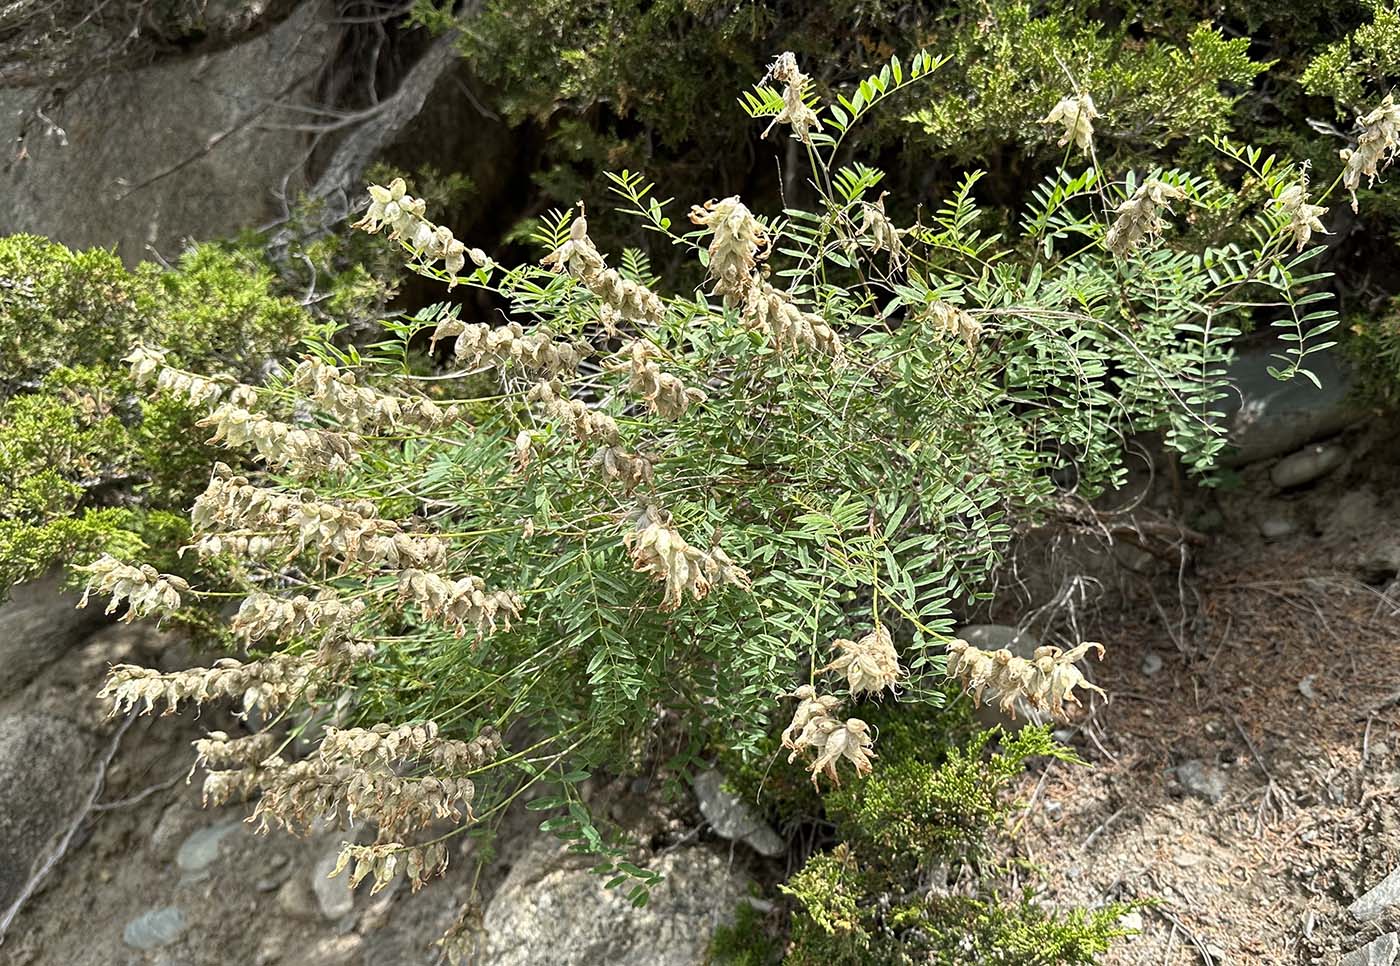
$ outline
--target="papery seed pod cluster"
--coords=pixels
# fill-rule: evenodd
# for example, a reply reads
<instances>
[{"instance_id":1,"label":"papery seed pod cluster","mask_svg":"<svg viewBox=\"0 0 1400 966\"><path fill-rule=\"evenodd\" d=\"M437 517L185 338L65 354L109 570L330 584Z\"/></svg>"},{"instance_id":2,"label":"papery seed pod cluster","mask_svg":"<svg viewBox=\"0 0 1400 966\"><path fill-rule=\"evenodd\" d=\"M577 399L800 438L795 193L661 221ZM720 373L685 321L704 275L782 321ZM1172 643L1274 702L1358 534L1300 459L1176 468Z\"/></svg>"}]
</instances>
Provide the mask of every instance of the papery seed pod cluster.
<instances>
[{"instance_id":1,"label":"papery seed pod cluster","mask_svg":"<svg viewBox=\"0 0 1400 966\"><path fill-rule=\"evenodd\" d=\"M787 294L778 290L755 274L742 306L741 316L747 327L763 333L770 344L780 351L802 349L819 352L837 358L842 356L844 348L840 338L821 316L799 309Z\"/></svg>"},{"instance_id":2,"label":"papery seed pod cluster","mask_svg":"<svg viewBox=\"0 0 1400 966\"><path fill-rule=\"evenodd\" d=\"M390 237L408 246L417 255L431 261L443 260L446 272L454 277L448 288L456 284L455 276L463 269L468 258L480 268L489 265L489 258L479 249L469 249L445 226L436 225L425 218L426 203L407 194L404 179L394 179L388 186L370 185L368 189L371 201L365 216L352 226L374 234L386 227L390 229Z\"/></svg>"},{"instance_id":3,"label":"papery seed pod cluster","mask_svg":"<svg viewBox=\"0 0 1400 966\"><path fill-rule=\"evenodd\" d=\"M274 753L282 742L276 733L263 731L233 739L224 731L211 731L205 737L192 741L196 753L195 766L210 769L242 768L259 765Z\"/></svg>"},{"instance_id":4,"label":"papery seed pod cluster","mask_svg":"<svg viewBox=\"0 0 1400 966\"><path fill-rule=\"evenodd\" d=\"M1091 97L1087 92L1063 97L1040 122L1046 124L1061 124L1065 131L1056 143L1062 147L1073 141L1078 148L1087 155L1092 152L1094 132L1092 122L1100 116Z\"/></svg>"},{"instance_id":5,"label":"papery seed pod cluster","mask_svg":"<svg viewBox=\"0 0 1400 966\"><path fill-rule=\"evenodd\" d=\"M1305 171L1297 182L1290 185L1269 202L1270 206L1280 209L1288 218L1286 229L1292 235L1296 251L1300 252L1308 245L1314 231L1327 234L1320 218L1328 212L1328 207L1308 203L1308 178Z\"/></svg>"},{"instance_id":6,"label":"papery seed pod cluster","mask_svg":"<svg viewBox=\"0 0 1400 966\"><path fill-rule=\"evenodd\" d=\"M652 461L644 456L631 453L619 446L607 446L599 449L588 465L601 471L605 479L620 483L625 494L630 494L639 486L652 484L654 480L654 467Z\"/></svg>"},{"instance_id":7,"label":"papery seed pod cluster","mask_svg":"<svg viewBox=\"0 0 1400 966\"><path fill-rule=\"evenodd\" d=\"M689 545L672 526L669 512L646 506L635 519L636 529L625 536L624 541L630 552L634 569L665 582L665 587L660 610L667 611L678 609L687 593L695 600L703 600L713 588L729 584L746 590L750 583L748 575L740 568L717 546L705 552Z\"/></svg>"},{"instance_id":8,"label":"papery seed pod cluster","mask_svg":"<svg viewBox=\"0 0 1400 966\"><path fill-rule=\"evenodd\" d=\"M454 356L458 366L470 369L489 367L501 368L514 367L551 377L575 373L587 350L586 346L556 340L546 327L540 326L527 333L519 323L513 322L494 328L482 323L465 323L458 319L446 319L435 328L430 341L430 352L439 340L456 337Z\"/></svg>"},{"instance_id":9,"label":"papery seed pod cluster","mask_svg":"<svg viewBox=\"0 0 1400 966\"><path fill-rule=\"evenodd\" d=\"M687 387L681 379L662 370L653 359L654 350L645 342L635 341L622 348L622 353L626 358L630 390L643 398L654 412L666 419L677 419L684 415L690 406L704 402L707 397L703 391Z\"/></svg>"},{"instance_id":10,"label":"papery seed pod cluster","mask_svg":"<svg viewBox=\"0 0 1400 966\"><path fill-rule=\"evenodd\" d=\"M453 629L459 638L472 628L478 638L495 631L498 625L509 631L512 617L519 618L523 604L520 595L505 591L487 591L484 580L475 576L467 576L452 580L433 572L409 568L401 571L398 580L398 592L401 597L417 602L427 619L439 619Z\"/></svg>"},{"instance_id":11,"label":"papery seed pod cluster","mask_svg":"<svg viewBox=\"0 0 1400 966\"><path fill-rule=\"evenodd\" d=\"M182 603L181 595L190 591L189 583L177 575L162 574L149 565L131 566L105 553L92 563L77 569L89 574L87 585L77 607L86 607L90 594L107 595L111 598L105 610L107 614L115 613L124 599L129 603L122 620L126 622L151 614L168 614L178 610Z\"/></svg>"},{"instance_id":12,"label":"papery seed pod cluster","mask_svg":"<svg viewBox=\"0 0 1400 966\"><path fill-rule=\"evenodd\" d=\"M563 424L579 441L585 443L598 442L609 445L616 445L620 438L617 424L611 416L590 408L582 401L563 398L563 386L558 380L538 382L525 397L527 402L536 404L552 419Z\"/></svg>"},{"instance_id":13,"label":"papery seed pod cluster","mask_svg":"<svg viewBox=\"0 0 1400 966\"><path fill-rule=\"evenodd\" d=\"M569 238L542 260L541 265L569 275L574 278L626 320L659 323L664 316L665 308L662 300L645 286L624 278L618 271L607 267L603 257L587 234L587 223L584 215L579 215L570 225Z\"/></svg>"},{"instance_id":14,"label":"papery seed pod cluster","mask_svg":"<svg viewBox=\"0 0 1400 966\"><path fill-rule=\"evenodd\" d=\"M884 200L889 192L883 192L874 203L863 203L862 208L862 221L860 232L864 244L873 253L889 251L891 267L897 268L907 259L901 238L901 233L888 218L885 208Z\"/></svg>"},{"instance_id":15,"label":"papery seed pod cluster","mask_svg":"<svg viewBox=\"0 0 1400 966\"><path fill-rule=\"evenodd\" d=\"M839 719L840 700L830 695L821 695L810 685L802 685L792 696L799 698L799 704L789 725L782 734L782 745L790 750L789 763L795 762L799 756L812 755L809 768L814 786L823 773L836 784L840 784L837 763L849 761L859 777L872 771L873 736L867 723L857 718Z\"/></svg>"},{"instance_id":16,"label":"papery seed pod cluster","mask_svg":"<svg viewBox=\"0 0 1400 966\"><path fill-rule=\"evenodd\" d=\"M358 449L361 440L356 435L311 428L303 428L272 419L230 403L220 405L196 425L214 427L215 433L207 442L220 443L233 447L251 444L262 459L274 467L287 467L300 471L339 471L359 462L361 458Z\"/></svg>"},{"instance_id":17,"label":"papery seed pod cluster","mask_svg":"<svg viewBox=\"0 0 1400 966\"><path fill-rule=\"evenodd\" d=\"M712 236L707 252L709 277L715 282L715 293L721 295L728 305L741 305L748 295L758 264L768 254L768 239L764 228L737 196L706 202L704 206L692 206L689 217L693 223L710 229Z\"/></svg>"},{"instance_id":18,"label":"papery seed pod cluster","mask_svg":"<svg viewBox=\"0 0 1400 966\"><path fill-rule=\"evenodd\" d=\"M439 841L405 846L410 837L439 820L471 820L476 786L464 773L482 767L500 752L500 735L488 727L472 741L443 740L433 722L411 725L328 730L314 755L293 762L263 750L276 745L259 735L231 742L219 732L195 743L201 759L211 768L204 781L205 804L217 804L259 793L253 816L262 832L272 825L303 832L319 820L341 828L366 820L376 825L377 839L371 846L347 843L332 876L350 867L353 882L373 873L379 888L401 867L417 886L446 866L446 853ZM429 766L438 772L427 776L405 776L396 769L406 765Z\"/></svg>"},{"instance_id":19,"label":"papery seed pod cluster","mask_svg":"<svg viewBox=\"0 0 1400 966\"><path fill-rule=\"evenodd\" d=\"M309 399L341 425L355 433L391 430L406 426L431 430L438 429L460 417L455 407L442 407L424 397L408 397L385 394L358 383L355 374L317 360L303 360L292 373L291 385L307 394Z\"/></svg>"},{"instance_id":20,"label":"papery seed pod cluster","mask_svg":"<svg viewBox=\"0 0 1400 966\"><path fill-rule=\"evenodd\" d=\"M1380 172L1390 165L1400 147L1400 108L1395 105L1393 95L1388 93L1377 108L1357 119L1362 131L1355 147L1341 150L1340 156L1345 165L1342 177L1343 185L1351 195L1353 212L1359 211L1356 192L1364 175L1368 180L1368 186L1373 185Z\"/></svg>"},{"instance_id":21,"label":"papery seed pod cluster","mask_svg":"<svg viewBox=\"0 0 1400 966\"><path fill-rule=\"evenodd\" d=\"M927 317L937 329L964 342L970 348L975 346L980 340L982 332L982 324L964 309L943 301L934 301L928 306Z\"/></svg>"},{"instance_id":22,"label":"papery seed pod cluster","mask_svg":"<svg viewBox=\"0 0 1400 966\"><path fill-rule=\"evenodd\" d=\"M139 707L142 714L153 712L158 703L164 702L163 714L175 713L182 701L200 704L223 698L240 700L244 715L256 708L274 712L299 699L313 704L321 687L352 662L365 659L373 653L373 646L364 643L346 644L338 653L339 665L329 666L314 655L274 654L257 661L244 663L232 658L219 659L210 667L163 673L155 669L123 664L113 666L98 697L112 699L115 712L124 712Z\"/></svg>"},{"instance_id":23,"label":"papery seed pod cluster","mask_svg":"<svg viewBox=\"0 0 1400 966\"><path fill-rule=\"evenodd\" d=\"M143 386L158 376L159 372L166 366L167 351L137 344L121 361L129 365L134 383L138 386Z\"/></svg>"},{"instance_id":24,"label":"papery seed pod cluster","mask_svg":"<svg viewBox=\"0 0 1400 966\"><path fill-rule=\"evenodd\" d=\"M277 638L300 636L344 637L352 626L362 617L366 609L365 600L358 598L346 600L332 594L323 594L315 598L300 594L289 598L282 598L264 593L253 593L243 601L231 622L231 629L235 635L250 643L270 637Z\"/></svg>"},{"instance_id":25,"label":"papery seed pod cluster","mask_svg":"<svg viewBox=\"0 0 1400 966\"><path fill-rule=\"evenodd\" d=\"M839 655L819 671L823 672L832 671L845 676L853 699L864 693L878 694L886 689L893 689L904 673L888 629L882 624L858 640L837 639L832 642Z\"/></svg>"},{"instance_id":26,"label":"papery seed pod cluster","mask_svg":"<svg viewBox=\"0 0 1400 966\"><path fill-rule=\"evenodd\" d=\"M377 724L369 728L338 729L327 728L318 753L324 758L341 759L361 767L373 764L390 765L397 762L416 761L449 772L470 771L481 767L495 756L501 745L500 736L488 726L471 742L441 738L435 721L394 726Z\"/></svg>"},{"instance_id":27,"label":"papery seed pod cluster","mask_svg":"<svg viewBox=\"0 0 1400 966\"><path fill-rule=\"evenodd\" d=\"M1052 646L1036 648L1030 660L1013 655L1007 648L987 653L960 639L948 644L947 674L960 680L978 706L985 695L989 701L998 700L1001 710L1014 718L1018 699L1057 718L1064 718L1068 713L1067 705L1081 704L1073 689L1079 687L1105 694L1103 690L1086 680L1075 664L1093 648L1103 657L1104 645L1088 641L1068 651Z\"/></svg>"},{"instance_id":28,"label":"papery seed pod cluster","mask_svg":"<svg viewBox=\"0 0 1400 966\"><path fill-rule=\"evenodd\" d=\"M769 75L784 86L783 95L784 106L781 112L775 116L769 126L763 133L764 138L777 124L784 123L792 127L794 137L811 145L811 128L820 128L820 122L815 112L805 101L810 78L800 71L794 53L784 51L769 68Z\"/></svg>"},{"instance_id":29,"label":"papery seed pod cluster","mask_svg":"<svg viewBox=\"0 0 1400 966\"><path fill-rule=\"evenodd\" d=\"M337 864L330 874L337 875L350 869L349 882L352 889L367 878L371 879L371 896L388 886L401 870L415 892L423 886L428 879L444 873L448 863L448 853L444 842L432 842L419 846L404 845L395 841L368 845L346 844L342 849Z\"/></svg>"},{"instance_id":30,"label":"papery seed pod cluster","mask_svg":"<svg viewBox=\"0 0 1400 966\"><path fill-rule=\"evenodd\" d=\"M1162 210L1170 210L1169 205L1172 201L1184 199L1186 195L1181 189L1155 178L1148 178L1132 195L1113 210L1117 217L1105 235L1105 245L1109 251L1120 257L1126 257L1145 239L1154 238L1160 234L1163 227Z\"/></svg>"},{"instance_id":31,"label":"papery seed pod cluster","mask_svg":"<svg viewBox=\"0 0 1400 966\"><path fill-rule=\"evenodd\" d=\"M340 557L343 571L356 562L396 570L404 566L442 570L447 562L447 542L430 534L406 533L398 522L379 518L373 504L363 500L346 507L252 485L245 477L236 476L226 464L218 463L207 488L196 500L190 517L196 534L225 530L277 531L298 552L312 546L326 555Z\"/></svg>"}]
</instances>

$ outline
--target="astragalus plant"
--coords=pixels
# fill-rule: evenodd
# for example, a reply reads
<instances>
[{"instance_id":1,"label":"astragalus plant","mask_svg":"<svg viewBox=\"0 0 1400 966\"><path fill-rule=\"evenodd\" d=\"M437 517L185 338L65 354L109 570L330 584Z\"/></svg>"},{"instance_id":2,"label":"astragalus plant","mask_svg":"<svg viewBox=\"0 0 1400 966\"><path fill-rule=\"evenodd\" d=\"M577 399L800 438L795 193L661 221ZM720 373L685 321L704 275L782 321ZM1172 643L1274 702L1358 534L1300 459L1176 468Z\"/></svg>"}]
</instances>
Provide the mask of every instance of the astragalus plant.
<instances>
[{"instance_id":1,"label":"astragalus plant","mask_svg":"<svg viewBox=\"0 0 1400 966\"><path fill-rule=\"evenodd\" d=\"M880 737L860 716L865 702L939 702L956 609L984 586L1017 528L1077 508L1122 478L1126 438L1154 430L1192 467L1206 468L1223 444L1215 412L1229 340L1256 310L1278 312L1302 336L1325 315L1307 316L1289 199L1302 173L1222 144L1244 181L1235 187L1178 171L1103 171L1095 163L1094 140L1114 119L1075 115L1092 92L1071 92L1045 123L1065 126L1067 168L1040 186L1012 235L981 230L974 172L946 202L884 196L881 171L845 159L845 135L876 106L939 67L922 53L905 65L896 60L835 103L819 103L791 54L743 101L752 116L797 140L812 206L759 213L734 196L675 207L634 172L614 175L615 204L696 266L690 283L655 278L641 250L604 254L591 240L582 205L545 221L538 263L510 266L452 236L400 182L373 187L360 228L392 238L419 275L493 298L499 310L472 320L445 303L387 323L385 340L357 350L320 343L260 387L170 369L157 346L136 347L130 358L139 380L204 403L213 435L261 460L262 473L243 477L220 464L193 508L191 549L247 588L231 624L250 655L171 675L121 665L106 690L120 708L167 709L221 698L239 704L263 730L199 742L211 799L259 793L260 819L299 827L318 816L375 823L378 839L346 848L353 874L385 882L402 867L418 882L446 862L445 838L491 818L531 785L548 827L588 851L641 901L650 878L590 822L577 786L592 770L664 763L683 770L700 752L754 753L780 728L788 754L772 767L807 770L825 788L880 767ZM1020 660L958 644L955 669L978 697L1016 695L1066 714L1088 691L1073 662L1089 645ZM194 590L149 571L100 560L96 583L155 613ZM1206 245L1191 225L1228 222L1237 241ZM430 347L442 371L414 375L409 354ZM1308 352L1302 339L1282 368L1296 370ZM295 756L295 734L320 746Z\"/></svg>"}]
</instances>

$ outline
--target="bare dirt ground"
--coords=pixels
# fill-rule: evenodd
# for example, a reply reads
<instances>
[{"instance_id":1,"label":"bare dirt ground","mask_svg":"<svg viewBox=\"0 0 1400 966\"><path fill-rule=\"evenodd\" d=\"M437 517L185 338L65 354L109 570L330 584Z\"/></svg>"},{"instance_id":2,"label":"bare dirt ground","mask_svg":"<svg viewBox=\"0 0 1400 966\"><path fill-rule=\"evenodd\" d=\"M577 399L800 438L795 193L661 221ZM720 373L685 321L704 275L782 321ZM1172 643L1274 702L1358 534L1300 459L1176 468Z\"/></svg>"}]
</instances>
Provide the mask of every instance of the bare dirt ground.
<instances>
[{"instance_id":1,"label":"bare dirt ground","mask_svg":"<svg viewBox=\"0 0 1400 966\"><path fill-rule=\"evenodd\" d=\"M1309 490L1291 494L1269 489L1265 468L1251 469L1233 490L1205 497L1224 518L1224 528L1198 555L1194 573L1140 579L1112 607L1102 606L1092 629L1109 654L1091 673L1109 695L1074 725L1071 741L1091 768L1055 764L1025 779L1024 856L1046 872L1048 903L1093 904L1113 899L1144 900L1139 936L1119 943L1105 962L1115 964L1283 963L1336 964L1342 955L1397 927L1400 912L1373 923L1358 923L1346 907L1400 864L1400 581L1383 563L1400 535L1394 440L1355 445L1348 465ZM1268 542L1257 523L1281 517L1293 522L1295 531Z\"/></svg>"}]
</instances>

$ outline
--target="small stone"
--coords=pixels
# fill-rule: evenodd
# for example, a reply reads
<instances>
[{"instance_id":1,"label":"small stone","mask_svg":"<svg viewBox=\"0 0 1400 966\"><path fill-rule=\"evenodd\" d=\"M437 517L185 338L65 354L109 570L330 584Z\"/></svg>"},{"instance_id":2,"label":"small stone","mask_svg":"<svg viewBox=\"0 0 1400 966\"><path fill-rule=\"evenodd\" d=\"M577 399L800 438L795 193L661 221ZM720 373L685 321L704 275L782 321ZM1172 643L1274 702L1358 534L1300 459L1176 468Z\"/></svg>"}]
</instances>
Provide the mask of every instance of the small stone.
<instances>
[{"instance_id":1,"label":"small stone","mask_svg":"<svg viewBox=\"0 0 1400 966\"><path fill-rule=\"evenodd\" d=\"M343 871L332 879L330 873L338 863L340 849L338 845L326 853L314 866L312 872L312 887L322 914L329 920L338 920L353 910L354 903L353 892L349 884L349 872Z\"/></svg>"},{"instance_id":2,"label":"small stone","mask_svg":"<svg viewBox=\"0 0 1400 966\"><path fill-rule=\"evenodd\" d=\"M1370 743L1369 748L1369 757L1378 759L1387 757L1390 752L1389 744L1382 740L1377 740Z\"/></svg>"},{"instance_id":3,"label":"small stone","mask_svg":"<svg viewBox=\"0 0 1400 966\"><path fill-rule=\"evenodd\" d=\"M1366 945L1347 954L1341 959L1340 966L1393 966L1400 951L1400 934L1392 932L1381 936Z\"/></svg>"},{"instance_id":4,"label":"small stone","mask_svg":"<svg viewBox=\"0 0 1400 966\"><path fill-rule=\"evenodd\" d=\"M1293 534L1297 529L1296 523L1290 518L1278 516L1279 517L1269 517L1259 522L1258 526L1261 534L1266 540L1278 540Z\"/></svg>"},{"instance_id":5,"label":"small stone","mask_svg":"<svg viewBox=\"0 0 1400 966\"><path fill-rule=\"evenodd\" d=\"M1299 692L1305 697L1311 701L1315 701L1320 698L1314 687L1314 683L1317 677L1315 674L1309 674L1299 681L1298 688Z\"/></svg>"},{"instance_id":6,"label":"small stone","mask_svg":"<svg viewBox=\"0 0 1400 966\"><path fill-rule=\"evenodd\" d=\"M775 857L786 853L786 843L756 815L748 803L725 788L723 775L718 769L709 769L695 777L694 790L701 813L719 836L728 840L744 842L761 855Z\"/></svg>"},{"instance_id":7,"label":"small stone","mask_svg":"<svg viewBox=\"0 0 1400 966\"><path fill-rule=\"evenodd\" d=\"M1400 904L1400 866L1397 866L1379 883L1352 903L1347 909L1355 918L1363 922L1371 921L1380 917L1390 909Z\"/></svg>"},{"instance_id":8,"label":"small stone","mask_svg":"<svg viewBox=\"0 0 1400 966\"><path fill-rule=\"evenodd\" d=\"M1059 802L1052 800L1047 800L1044 804L1044 810L1047 817L1052 821L1059 821L1063 814L1063 809Z\"/></svg>"},{"instance_id":9,"label":"small stone","mask_svg":"<svg viewBox=\"0 0 1400 966\"><path fill-rule=\"evenodd\" d=\"M1188 793L1215 804L1223 799L1226 789L1226 777L1220 769L1202 761L1193 759L1182 764L1176 769L1177 778Z\"/></svg>"},{"instance_id":10,"label":"small stone","mask_svg":"<svg viewBox=\"0 0 1400 966\"><path fill-rule=\"evenodd\" d=\"M1206 951L1216 963L1224 963L1227 955L1226 950L1214 943L1206 943Z\"/></svg>"},{"instance_id":11,"label":"small stone","mask_svg":"<svg viewBox=\"0 0 1400 966\"><path fill-rule=\"evenodd\" d=\"M1074 729L1068 728L1060 728L1052 731L1052 737L1057 743L1066 744L1071 741L1075 733Z\"/></svg>"},{"instance_id":12,"label":"small stone","mask_svg":"<svg viewBox=\"0 0 1400 966\"><path fill-rule=\"evenodd\" d=\"M1175 856L1173 860L1178 867L1187 868L1193 867L1199 864L1203 861L1201 856L1190 853L1182 853Z\"/></svg>"},{"instance_id":13,"label":"small stone","mask_svg":"<svg viewBox=\"0 0 1400 966\"><path fill-rule=\"evenodd\" d=\"M1157 654L1149 652L1143 658L1141 669L1143 674L1149 676L1154 675L1161 671L1164 663L1162 658Z\"/></svg>"},{"instance_id":14,"label":"small stone","mask_svg":"<svg viewBox=\"0 0 1400 966\"><path fill-rule=\"evenodd\" d=\"M168 906L149 911L128 923L123 932L123 939L126 944L134 948L144 950L153 950L174 942L183 934L186 928L186 922L183 912L176 906Z\"/></svg>"},{"instance_id":15,"label":"small stone","mask_svg":"<svg viewBox=\"0 0 1400 966\"><path fill-rule=\"evenodd\" d=\"M1134 910L1123 915L1119 920L1119 924L1122 928L1133 931L1141 931L1143 927L1143 918L1140 912Z\"/></svg>"},{"instance_id":16,"label":"small stone","mask_svg":"<svg viewBox=\"0 0 1400 966\"><path fill-rule=\"evenodd\" d=\"M1296 488L1313 482L1338 468L1346 459L1346 451L1340 447L1326 444L1316 444L1304 448L1280 460L1270 471L1270 478L1274 485L1282 489Z\"/></svg>"},{"instance_id":17,"label":"small stone","mask_svg":"<svg viewBox=\"0 0 1400 966\"><path fill-rule=\"evenodd\" d=\"M191 873L202 871L218 857L220 842L238 826L239 822L234 820L220 824L200 829L189 835L181 845L176 856L177 865L183 871Z\"/></svg>"},{"instance_id":18,"label":"small stone","mask_svg":"<svg viewBox=\"0 0 1400 966\"><path fill-rule=\"evenodd\" d=\"M320 920L321 914L315 894L303 876L292 875L283 882L277 892L276 899L279 908L290 917L298 920L309 921Z\"/></svg>"},{"instance_id":19,"label":"small stone","mask_svg":"<svg viewBox=\"0 0 1400 966\"><path fill-rule=\"evenodd\" d=\"M1386 584L1400 573L1400 541L1387 541L1373 547L1365 553L1360 562L1359 568L1363 581L1373 585Z\"/></svg>"}]
</instances>

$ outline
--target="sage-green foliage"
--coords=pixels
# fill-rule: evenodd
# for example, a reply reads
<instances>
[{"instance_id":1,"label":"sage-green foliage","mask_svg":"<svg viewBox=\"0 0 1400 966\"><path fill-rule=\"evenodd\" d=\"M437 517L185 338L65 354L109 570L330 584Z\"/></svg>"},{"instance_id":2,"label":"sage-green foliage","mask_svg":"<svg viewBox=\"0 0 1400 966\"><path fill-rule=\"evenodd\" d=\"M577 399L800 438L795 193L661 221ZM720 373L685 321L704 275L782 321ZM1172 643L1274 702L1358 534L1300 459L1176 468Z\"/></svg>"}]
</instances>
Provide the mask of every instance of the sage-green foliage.
<instances>
[{"instance_id":1,"label":"sage-green foliage","mask_svg":"<svg viewBox=\"0 0 1400 966\"><path fill-rule=\"evenodd\" d=\"M811 857L780 889L794 903L784 964L919 964L1002 963L1023 966L1094 962L1124 930L1116 924L1128 907L1116 903L1097 910L1052 911L1041 906L1028 891L1007 898L997 891L998 874L989 844L1006 831L1015 804L1006 791L1032 758L1045 757L1081 764L1070 750L1054 742L1047 727L1027 727L1011 735L981 731L963 747L951 746L945 755L902 749L868 777L826 795L826 804L837 821L838 845ZM960 869L967 862L979 871L971 894L926 885L933 869ZM750 941L761 949L765 938L759 934Z\"/></svg>"},{"instance_id":2,"label":"sage-green foliage","mask_svg":"<svg viewBox=\"0 0 1400 966\"><path fill-rule=\"evenodd\" d=\"M215 453L194 423L198 414L173 399L140 400L120 360L139 339L169 345L177 358L190 364L250 376L269 358L284 353L308 331L308 316L291 301L274 294L275 277L252 251L207 244L190 250L171 270L147 262L128 272L112 251L74 251L33 235L0 237L0 446L0 597L15 583L40 575L58 560L80 563L101 551L175 567L175 552L189 530L183 514Z\"/></svg>"}]
</instances>

